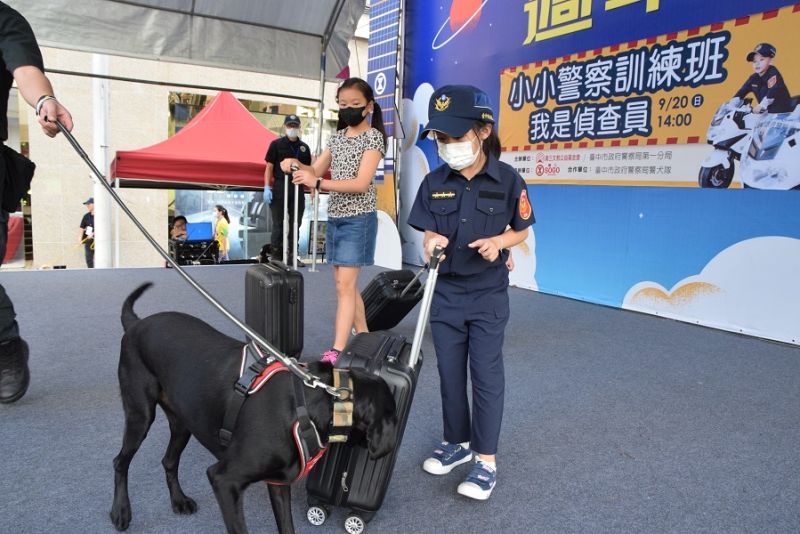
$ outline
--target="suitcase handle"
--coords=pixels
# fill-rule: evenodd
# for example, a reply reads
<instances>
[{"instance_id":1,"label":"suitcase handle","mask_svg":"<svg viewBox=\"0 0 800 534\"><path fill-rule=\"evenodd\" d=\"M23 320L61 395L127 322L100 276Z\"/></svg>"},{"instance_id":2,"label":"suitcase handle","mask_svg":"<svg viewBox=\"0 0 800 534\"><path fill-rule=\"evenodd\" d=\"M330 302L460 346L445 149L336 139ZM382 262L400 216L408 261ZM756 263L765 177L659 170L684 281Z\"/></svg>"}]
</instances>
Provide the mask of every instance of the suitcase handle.
<instances>
[{"instance_id":1,"label":"suitcase handle","mask_svg":"<svg viewBox=\"0 0 800 534\"><path fill-rule=\"evenodd\" d=\"M415 275L412 280L408 283L401 293L400 298L404 297L405 295L413 285L420 277L427 268L427 266L423 266ZM416 291L415 296L419 294L419 292L423 290L422 284L420 284L420 288Z\"/></svg>"},{"instance_id":2,"label":"suitcase handle","mask_svg":"<svg viewBox=\"0 0 800 534\"><path fill-rule=\"evenodd\" d=\"M438 277L438 270L441 256L443 253L443 248L436 246L432 254L429 263L428 269L429 273L425 283L421 306L414 335L409 363L411 369L415 368L420 357L421 343L425 328L429 315L436 282Z\"/></svg>"}]
</instances>

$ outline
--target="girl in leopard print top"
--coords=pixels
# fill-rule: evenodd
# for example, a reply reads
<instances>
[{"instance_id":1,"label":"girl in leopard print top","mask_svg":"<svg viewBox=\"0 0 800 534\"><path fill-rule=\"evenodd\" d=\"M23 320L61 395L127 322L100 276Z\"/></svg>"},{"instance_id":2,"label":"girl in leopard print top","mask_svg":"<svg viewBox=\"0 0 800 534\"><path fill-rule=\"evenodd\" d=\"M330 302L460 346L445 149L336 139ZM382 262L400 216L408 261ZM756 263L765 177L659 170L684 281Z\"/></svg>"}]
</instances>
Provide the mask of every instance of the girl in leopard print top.
<instances>
[{"instance_id":1,"label":"girl in leopard print top","mask_svg":"<svg viewBox=\"0 0 800 534\"><path fill-rule=\"evenodd\" d=\"M334 340L331 349L323 353L323 361L334 363L340 351L344 349L352 328L359 332L367 332L364 304L358 289L358 276L362 266L373 264L377 229L376 196L373 180L379 163L385 154L386 139L381 110L368 83L358 78L349 78L337 90L337 101L339 105L339 122L336 133L330 139L328 148L310 165L304 165L292 158L283 160L280 168L289 173L294 165L298 170L294 172L293 183L303 185L313 190L330 192L326 238L326 256L334 268L337 303ZM332 180L319 179L330 167ZM371 113L371 123L367 120Z\"/></svg>"}]
</instances>

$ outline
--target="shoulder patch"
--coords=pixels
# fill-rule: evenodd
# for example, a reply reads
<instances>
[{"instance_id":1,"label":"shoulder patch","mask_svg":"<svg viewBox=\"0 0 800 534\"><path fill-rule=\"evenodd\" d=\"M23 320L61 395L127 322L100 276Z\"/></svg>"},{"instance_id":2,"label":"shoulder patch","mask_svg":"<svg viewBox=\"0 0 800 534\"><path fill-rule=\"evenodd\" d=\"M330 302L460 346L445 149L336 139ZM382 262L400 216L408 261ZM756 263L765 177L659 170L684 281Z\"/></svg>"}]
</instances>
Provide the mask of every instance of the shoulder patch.
<instances>
[{"instance_id":1,"label":"shoulder patch","mask_svg":"<svg viewBox=\"0 0 800 534\"><path fill-rule=\"evenodd\" d=\"M520 196L519 205L518 209L520 218L524 220L529 220L532 215L532 208L527 195L527 190L523 189Z\"/></svg>"},{"instance_id":2,"label":"shoulder patch","mask_svg":"<svg viewBox=\"0 0 800 534\"><path fill-rule=\"evenodd\" d=\"M302 152L306 152L306 150L307 150L305 145L301 145L300 147L300 151Z\"/></svg>"},{"instance_id":3,"label":"shoulder patch","mask_svg":"<svg viewBox=\"0 0 800 534\"><path fill-rule=\"evenodd\" d=\"M772 88L776 85L777 81L777 75L774 75L770 77L767 83L768 87L768 88Z\"/></svg>"},{"instance_id":4,"label":"shoulder patch","mask_svg":"<svg viewBox=\"0 0 800 534\"><path fill-rule=\"evenodd\" d=\"M456 197L456 191L431 191L431 199L451 199Z\"/></svg>"}]
</instances>

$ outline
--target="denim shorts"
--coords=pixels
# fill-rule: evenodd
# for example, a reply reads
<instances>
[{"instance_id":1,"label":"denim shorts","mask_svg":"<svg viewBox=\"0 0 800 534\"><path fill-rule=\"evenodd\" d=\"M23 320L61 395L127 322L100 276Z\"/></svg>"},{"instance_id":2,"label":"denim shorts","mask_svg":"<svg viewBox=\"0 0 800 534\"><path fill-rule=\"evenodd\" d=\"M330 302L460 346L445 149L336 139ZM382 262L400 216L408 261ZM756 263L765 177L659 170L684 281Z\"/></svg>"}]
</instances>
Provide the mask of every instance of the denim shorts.
<instances>
[{"instance_id":1,"label":"denim shorts","mask_svg":"<svg viewBox=\"0 0 800 534\"><path fill-rule=\"evenodd\" d=\"M347 266L356 267L373 265L377 232L377 216L376 211L364 214L348 217L329 218L327 222L326 237L326 258L329 263L338 266Z\"/></svg>"}]
</instances>

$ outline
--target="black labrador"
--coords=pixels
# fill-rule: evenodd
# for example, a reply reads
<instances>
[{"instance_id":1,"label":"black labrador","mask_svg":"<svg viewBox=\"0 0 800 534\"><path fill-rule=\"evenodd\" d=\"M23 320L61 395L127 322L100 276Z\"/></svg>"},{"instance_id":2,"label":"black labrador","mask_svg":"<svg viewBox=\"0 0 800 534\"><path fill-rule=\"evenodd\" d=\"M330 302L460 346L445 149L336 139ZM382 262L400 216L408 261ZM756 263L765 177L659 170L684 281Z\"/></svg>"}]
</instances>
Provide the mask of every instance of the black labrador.
<instances>
[{"instance_id":1,"label":"black labrador","mask_svg":"<svg viewBox=\"0 0 800 534\"><path fill-rule=\"evenodd\" d=\"M218 437L228 402L236 395L233 386L239 376L243 343L219 332L203 321L184 313L164 312L141 319L134 314L133 304L151 284L138 287L126 300L122 309L123 335L118 373L125 416L125 429L121 451L114 460L115 492L110 518L118 531L127 529L132 517L127 483L129 466L154 420L156 404L163 408L172 433L163 461L173 512L189 515L197 510L196 502L184 494L178 479L180 456L192 435L217 458L218 462L208 468L207 473L229 534L247 532L243 512L243 492L250 483L267 480L284 483L267 485L279 533L294 532L291 510L291 481L299 471L300 462L292 431L296 415L293 380L300 380L290 372L280 372L241 406L229 446L223 448ZM352 435L365 442L372 457L378 458L392 451L396 435L395 401L387 384L380 377L352 369L354 399ZM332 396L322 389L305 388L306 407L323 443L327 443L332 414ZM307 369L327 384L332 384L332 367L315 361Z\"/></svg>"}]
</instances>

